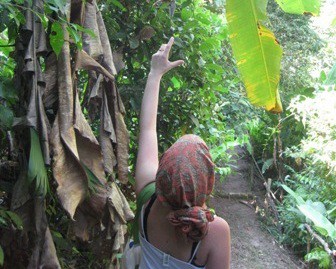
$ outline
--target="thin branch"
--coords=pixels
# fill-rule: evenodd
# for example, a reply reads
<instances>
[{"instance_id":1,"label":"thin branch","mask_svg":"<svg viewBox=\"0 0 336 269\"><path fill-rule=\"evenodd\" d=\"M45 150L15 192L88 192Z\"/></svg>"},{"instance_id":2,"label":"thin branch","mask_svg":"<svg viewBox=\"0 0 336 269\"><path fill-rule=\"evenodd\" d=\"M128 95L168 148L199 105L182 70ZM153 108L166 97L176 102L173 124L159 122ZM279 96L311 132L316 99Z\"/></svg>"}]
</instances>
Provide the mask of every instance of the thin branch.
<instances>
[{"instance_id":1,"label":"thin branch","mask_svg":"<svg viewBox=\"0 0 336 269\"><path fill-rule=\"evenodd\" d=\"M254 194L250 193L226 193L219 191L215 191L213 195L221 198L230 199L240 199L251 200L255 200L256 198L256 196Z\"/></svg>"},{"instance_id":2,"label":"thin branch","mask_svg":"<svg viewBox=\"0 0 336 269\"><path fill-rule=\"evenodd\" d=\"M267 182L264 183L266 190L266 200L271 209L272 210L276 220L278 230L280 234L282 234L281 225L279 219L280 219L279 214L279 213L273 200L272 201L271 190L272 180L270 177ZM276 197L273 194L274 198Z\"/></svg>"},{"instance_id":3,"label":"thin branch","mask_svg":"<svg viewBox=\"0 0 336 269\"><path fill-rule=\"evenodd\" d=\"M253 154L251 154L251 156L254 162L254 164L258 171L261 177L261 179L265 180L263 181L266 182L266 180L262 173L262 172L259 167L255 159Z\"/></svg>"},{"instance_id":4,"label":"thin branch","mask_svg":"<svg viewBox=\"0 0 336 269\"><path fill-rule=\"evenodd\" d=\"M305 227L308 231L313 237L314 238L323 246L325 251L330 255L332 260L333 268L336 269L336 250L331 250L329 247L328 243L323 240L319 235L315 233L311 227L307 224L304 224Z\"/></svg>"}]
</instances>

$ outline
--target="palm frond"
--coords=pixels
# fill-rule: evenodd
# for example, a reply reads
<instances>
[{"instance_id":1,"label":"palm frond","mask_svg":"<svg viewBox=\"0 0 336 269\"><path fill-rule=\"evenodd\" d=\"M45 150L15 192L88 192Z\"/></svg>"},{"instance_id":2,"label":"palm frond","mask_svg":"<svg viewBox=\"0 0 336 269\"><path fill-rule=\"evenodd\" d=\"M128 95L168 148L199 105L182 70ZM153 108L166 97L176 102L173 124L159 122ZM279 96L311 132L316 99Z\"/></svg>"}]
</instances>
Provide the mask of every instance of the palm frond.
<instances>
[{"instance_id":1,"label":"palm frond","mask_svg":"<svg viewBox=\"0 0 336 269\"><path fill-rule=\"evenodd\" d=\"M30 152L28 168L28 180L30 184L34 184L35 194L45 196L49 189L49 185L48 178L45 165L38 134L35 129L31 127L30 130Z\"/></svg>"}]
</instances>

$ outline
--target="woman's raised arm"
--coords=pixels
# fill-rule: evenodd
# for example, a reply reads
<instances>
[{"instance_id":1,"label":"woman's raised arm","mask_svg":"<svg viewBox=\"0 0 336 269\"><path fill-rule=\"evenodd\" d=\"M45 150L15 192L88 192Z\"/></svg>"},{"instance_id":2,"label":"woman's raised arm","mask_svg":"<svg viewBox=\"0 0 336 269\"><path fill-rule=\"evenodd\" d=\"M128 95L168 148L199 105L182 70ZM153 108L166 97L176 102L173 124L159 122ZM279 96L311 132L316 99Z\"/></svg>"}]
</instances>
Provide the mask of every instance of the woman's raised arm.
<instances>
[{"instance_id":1,"label":"woman's raised arm","mask_svg":"<svg viewBox=\"0 0 336 269\"><path fill-rule=\"evenodd\" d=\"M138 195L143 188L149 183L154 181L158 167L159 160L158 159L158 152L157 133L156 129L157 125L157 115L159 92L160 82L163 75L173 68L183 64L183 60L180 60L172 62L169 61L169 53L174 41L172 37L167 44L163 44L157 52L152 56L151 65L151 69L147 81L141 106L140 123L140 131L135 175L136 183L136 194Z\"/></svg>"}]
</instances>

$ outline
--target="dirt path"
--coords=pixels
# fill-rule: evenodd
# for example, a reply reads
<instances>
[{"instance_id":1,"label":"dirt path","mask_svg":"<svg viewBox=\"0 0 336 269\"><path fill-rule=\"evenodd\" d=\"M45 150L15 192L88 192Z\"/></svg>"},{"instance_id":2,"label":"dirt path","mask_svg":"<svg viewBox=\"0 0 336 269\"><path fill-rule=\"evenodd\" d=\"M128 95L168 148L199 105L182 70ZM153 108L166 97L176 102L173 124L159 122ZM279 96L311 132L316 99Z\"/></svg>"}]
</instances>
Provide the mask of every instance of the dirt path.
<instances>
[{"instance_id":1,"label":"dirt path","mask_svg":"<svg viewBox=\"0 0 336 269\"><path fill-rule=\"evenodd\" d=\"M237 160L235 172L222 184L217 179L214 195L210 202L211 206L215 209L217 214L225 219L229 223L231 230L231 269L288 269L301 268L299 262L290 253L279 246L271 235L266 230L262 229L260 220L255 212L255 207L251 205L242 203L241 200L247 200L249 199L222 198L215 194L232 193L250 193L258 196L262 199L259 191L252 191L251 176L251 162L244 152L241 148L237 148Z\"/></svg>"}]
</instances>

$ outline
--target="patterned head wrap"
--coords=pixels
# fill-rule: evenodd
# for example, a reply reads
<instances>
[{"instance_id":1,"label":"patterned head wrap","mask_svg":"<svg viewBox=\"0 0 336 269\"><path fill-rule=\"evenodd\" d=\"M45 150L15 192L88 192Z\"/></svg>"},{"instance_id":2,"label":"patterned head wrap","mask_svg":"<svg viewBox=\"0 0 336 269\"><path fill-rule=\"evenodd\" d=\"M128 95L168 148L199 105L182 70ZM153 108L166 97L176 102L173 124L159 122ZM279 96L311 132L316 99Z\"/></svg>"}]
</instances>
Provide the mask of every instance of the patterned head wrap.
<instances>
[{"instance_id":1,"label":"patterned head wrap","mask_svg":"<svg viewBox=\"0 0 336 269\"><path fill-rule=\"evenodd\" d=\"M156 177L156 191L158 200L164 204L171 206L174 210L167 216L170 223L186 233L189 238L195 241L201 240L206 234L208 230L208 222L212 222L214 218L211 212L204 207L206 199L213 189L214 181L214 163L212 162L209 150L205 143L200 137L193 135L186 135L182 137L165 152L160 161L158 171ZM182 229L188 225L189 229Z\"/></svg>"}]
</instances>

